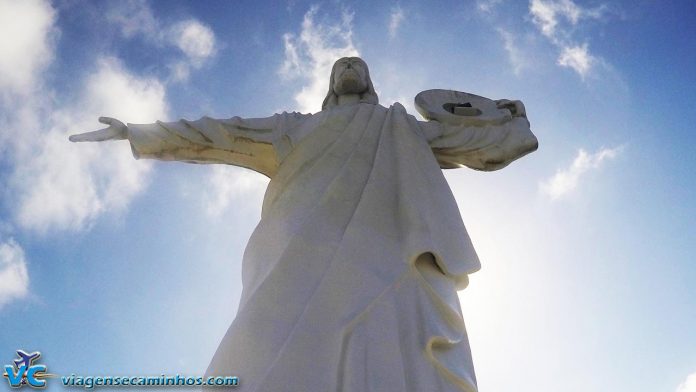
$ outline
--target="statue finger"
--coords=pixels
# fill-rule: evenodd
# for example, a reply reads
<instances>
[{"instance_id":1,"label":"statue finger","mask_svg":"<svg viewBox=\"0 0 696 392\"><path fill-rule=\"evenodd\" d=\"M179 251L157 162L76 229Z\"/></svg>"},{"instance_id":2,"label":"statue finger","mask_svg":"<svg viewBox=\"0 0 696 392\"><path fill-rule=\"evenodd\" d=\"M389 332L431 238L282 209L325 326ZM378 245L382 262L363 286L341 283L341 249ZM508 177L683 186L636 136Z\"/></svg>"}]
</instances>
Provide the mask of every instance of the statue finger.
<instances>
[{"instance_id":1,"label":"statue finger","mask_svg":"<svg viewBox=\"0 0 696 392\"><path fill-rule=\"evenodd\" d=\"M96 142L110 140L122 139L118 133L111 127L106 128L95 131L72 135L69 138L70 141L75 142Z\"/></svg>"}]
</instances>

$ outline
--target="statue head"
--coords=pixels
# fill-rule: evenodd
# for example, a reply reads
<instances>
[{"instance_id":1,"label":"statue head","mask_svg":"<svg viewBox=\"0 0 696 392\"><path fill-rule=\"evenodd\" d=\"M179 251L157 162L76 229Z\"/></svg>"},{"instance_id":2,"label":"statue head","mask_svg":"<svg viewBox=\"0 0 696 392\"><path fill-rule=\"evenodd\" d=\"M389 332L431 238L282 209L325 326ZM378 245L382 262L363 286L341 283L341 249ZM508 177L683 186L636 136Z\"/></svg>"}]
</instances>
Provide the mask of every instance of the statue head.
<instances>
[{"instance_id":1,"label":"statue head","mask_svg":"<svg viewBox=\"0 0 696 392\"><path fill-rule=\"evenodd\" d=\"M338 104L338 96L346 94L360 94L360 102L378 104L378 98L371 81L367 64L360 57L343 57L334 63L330 77L328 93L322 104L322 110L329 108Z\"/></svg>"}]
</instances>

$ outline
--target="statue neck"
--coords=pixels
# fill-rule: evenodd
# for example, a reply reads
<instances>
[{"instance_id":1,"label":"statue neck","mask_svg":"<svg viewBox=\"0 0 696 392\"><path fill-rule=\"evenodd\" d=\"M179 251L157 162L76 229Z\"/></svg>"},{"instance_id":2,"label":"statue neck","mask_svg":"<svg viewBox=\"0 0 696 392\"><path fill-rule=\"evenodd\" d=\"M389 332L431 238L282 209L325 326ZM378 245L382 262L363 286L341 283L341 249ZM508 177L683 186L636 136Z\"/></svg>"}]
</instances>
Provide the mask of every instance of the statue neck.
<instances>
[{"instance_id":1,"label":"statue neck","mask_svg":"<svg viewBox=\"0 0 696 392\"><path fill-rule=\"evenodd\" d=\"M360 94L341 94L343 95L338 95L337 105L345 105L352 104L360 102L361 97Z\"/></svg>"}]
</instances>

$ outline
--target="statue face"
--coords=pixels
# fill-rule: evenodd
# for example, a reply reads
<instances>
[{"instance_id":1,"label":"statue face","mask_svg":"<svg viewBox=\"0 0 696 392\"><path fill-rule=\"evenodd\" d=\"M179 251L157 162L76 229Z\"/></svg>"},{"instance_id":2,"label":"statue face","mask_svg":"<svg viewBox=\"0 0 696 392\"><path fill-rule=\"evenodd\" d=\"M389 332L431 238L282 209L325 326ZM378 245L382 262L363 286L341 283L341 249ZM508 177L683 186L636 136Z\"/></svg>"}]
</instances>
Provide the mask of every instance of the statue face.
<instances>
[{"instance_id":1,"label":"statue face","mask_svg":"<svg viewBox=\"0 0 696 392\"><path fill-rule=\"evenodd\" d=\"M334 77L333 90L337 95L350 94L360 94L368 90L367 73L367 66L362 59L355 57L345 57L338 60L334 65Z\"/></svg>"}]
</instances>

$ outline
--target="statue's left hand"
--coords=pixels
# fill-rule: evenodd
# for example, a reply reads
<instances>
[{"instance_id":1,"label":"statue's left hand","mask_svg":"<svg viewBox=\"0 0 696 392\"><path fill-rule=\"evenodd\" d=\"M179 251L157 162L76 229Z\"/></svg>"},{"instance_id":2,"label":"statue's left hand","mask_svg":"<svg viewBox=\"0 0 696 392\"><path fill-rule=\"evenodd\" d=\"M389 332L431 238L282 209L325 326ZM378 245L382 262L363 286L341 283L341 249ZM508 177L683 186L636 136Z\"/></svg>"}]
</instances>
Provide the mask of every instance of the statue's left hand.
<instances>
[{"instance_id":1,"label":"statue's left hand","mask_svg":"<svg viewBox=\"0 0 696 392\"><path fill-rule=\"evenodd\" d=\"M73 142L96 142L110 140L123 140L128 139L128 127L122 122L114 118L106 117L100 117L99 122L109 125L108 127L95 131L78 134L69 136L69 140Z\"/></svg>"},{"instance_id":2,"label":"statue's left hand","mask_svg":"<svg viewBox=\"0 0 696 392\"><path fill-rule=\"evenodd\" d=\"M524 105L521 101L517 100L512 100L503 99L495 101L498 109L509 109L513 117L526 117L526 111Z\"/></svg>"}]
</instances>

